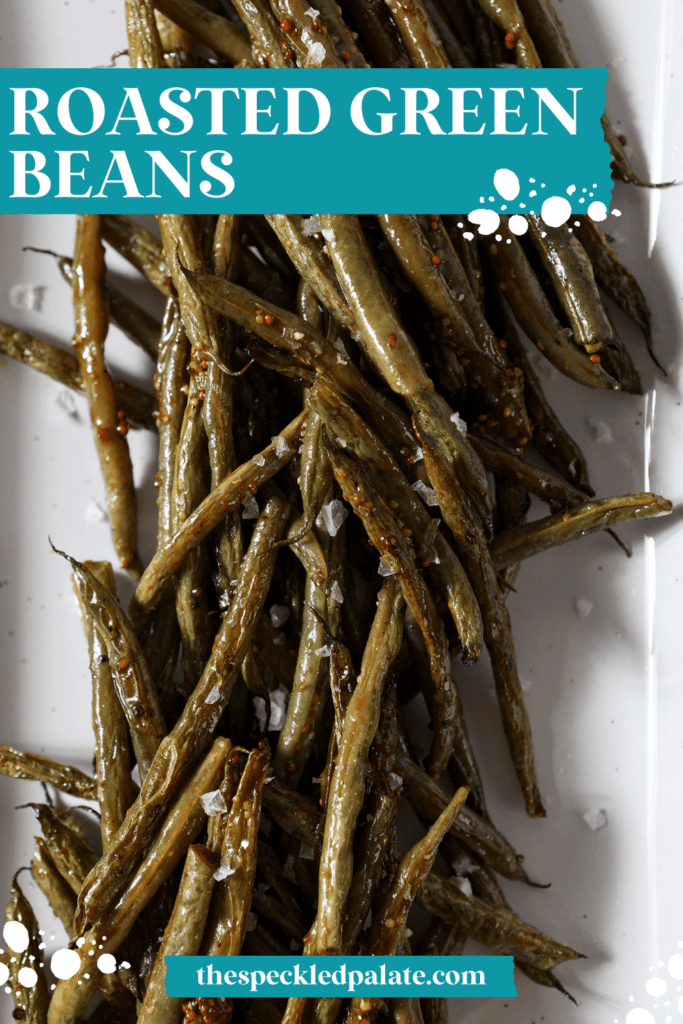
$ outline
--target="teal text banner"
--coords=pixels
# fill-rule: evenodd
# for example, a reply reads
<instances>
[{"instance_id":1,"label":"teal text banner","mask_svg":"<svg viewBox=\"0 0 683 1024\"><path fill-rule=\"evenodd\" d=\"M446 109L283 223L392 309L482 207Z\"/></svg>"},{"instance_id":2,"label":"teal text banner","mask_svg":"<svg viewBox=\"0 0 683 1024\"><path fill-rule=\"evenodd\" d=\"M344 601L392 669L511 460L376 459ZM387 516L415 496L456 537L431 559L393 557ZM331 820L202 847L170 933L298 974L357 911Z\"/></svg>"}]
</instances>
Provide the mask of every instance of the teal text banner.
<instances>
[{"instance_id":1,"label":"teal text banner","mask_svg":"<svg viewBox=\"0 0 683 1024\"><path fill-rule=\"evenodd\" d=\"M540 213L544 202L555 197L567 200L576 214L595 202L609 206L611 195L610 154L601 129L607 71L600 69L369 69L365 70L247 69L156 70L96 69L0 70L0 213L124 212L129 213L223 212L268 213L283 211L347 213L469 213L483 208L506 213Z\"/></svg>"},{"instance_id":2,"label":"teal text banner","mask_svg":"<svg viewBox=\"0 0 683 1024\"><path fill-rule=\"evenodd\" d=\"M343 957L243 956L234 957L170 956L165 958L167 971L166 988L170 997L222 997L226 998L292 996L340 997L373 996L515 997L513 958L508 956L423 957L413 956L380 957L364 956Z\"/></svg>"}]
</instances>

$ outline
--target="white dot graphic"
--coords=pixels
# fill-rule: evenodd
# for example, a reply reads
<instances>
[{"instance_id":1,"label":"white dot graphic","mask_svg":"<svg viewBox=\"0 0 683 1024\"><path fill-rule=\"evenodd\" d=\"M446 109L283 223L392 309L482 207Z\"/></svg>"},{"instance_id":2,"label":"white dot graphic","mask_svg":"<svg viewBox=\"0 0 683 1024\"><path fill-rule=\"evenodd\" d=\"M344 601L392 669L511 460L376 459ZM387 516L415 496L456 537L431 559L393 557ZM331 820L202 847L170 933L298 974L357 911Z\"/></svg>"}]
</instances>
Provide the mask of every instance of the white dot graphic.
<instances>
[{"instance_id":1,"label":"white dot graphic","mask_svg":"<svg viewBox=\"0 0 683 1024\"><path fill-rule=\"evenodd\" d=\"M105 953L100 956L97 961L97 965L101 972L105 974L113 974L116 970L116 958L111 954Z\"/></svg>"},{"instance_id":2,"label":"white dot graphic","mask_svg":"<svg viewBox=\"0 0 683 1024\"><path fill-rule=\"evenodd\" d=\"M587 214L595 221L604 221L608 215L608 211L604 203L597 201L593 201L588 207Z\"/></svg>"},{"instance_id":3,"label":"white dot graphic","mask_svg":"<svg viewBox=\"0 0 683 1024\"><path fill-rule=\"evenodd\" d=\"M509 219L508 225L511 232L516 235L522 235L526 233L528 229L528 223L525 217L518 215L512 215Z\"/></svg>"},{"instance_id":4,"label":"white dot graphic","mask_svg":"<svg viewBox=\"0 0 683 1024\"><path fill-rule=\"evenodd\" d=\"M17 976L20 984L26 988L30 988L34 987L38 979L38 975L34 969L29 967L22 967L19 971Z\"/></svg>"},{"instance_id":5,"label":"white dot graphic","mask_svg":"<svg viewBox=\"0 0 683 1024\"><path fill-rule=\"evenodd\" d=\"M471 212L468 216L469 223L478 224L480 235L490 235L496 231L500 222L500 217L495 211L483 209L479 209Z\"/></svg>"},{"instance_id":6,"label":"white dot graphic","mask_svg":"<svg viewBox=\"0 0 683 1024\"><path fill-rule=\"evenodd\" d=\"M668 963L668 971L671 977L677 980L683 980L683 956L679 953L675 953L670 959Z\"/></svg>"},{"instance_id":7,"label":"white dot graphic","mask_svg":"<svg viewBox=\"0 0 683 1024\"><path fill-rule=\"evenodd\" d=\"M29 934L25 926L21 922L9 920L5 924L3 930L3 937L8 946L15 952L20 953L24 952L27 948L29 944Z\"/></svg>"},{"instance_id":8,"label":"white dot graphic","mask_svg":"<svg viewBox=\"0 0 683 1024\"><path fill-rule=\"evenodd\" d=\"M569 196L573 195L576 190L576 186L574 185L570 185L567 189L566 191Z\"/></svg>"},{"instance_id":9,"label":"white dot graphic","mask_svg":"<svg viewBox=\"0 0 683 1024\"><path fill-rule=\"evenodd\" d=\"M571 208L570 204L565 198L556 196L551 196L543 202L541 213L541 217L546 224L551 227L558 227L564 224L571 215Z\"/></svg>"},{"instance_id":10,"label":"white dot graphic","mask_svg":"<svg viewBox=\"0 0 683 1024\"><path fill-rule=\"evenodd\" d=\"M497 170L494 175L494 186L498 193L505 199L509 201L514 200L520 192L520 184L517 176L513 171L503 168Z\"/></svg>"},{"instance_id":11,"label":"white dot graphic","mask_svg":"<svg viewBox=\"0 0 683 1024\"><path fill-rule=\"evenodd\" d=\"M642 1008L633 1008L627 1013L625 1020L625 1024L655 1024L655 1020L651 1013L647 1010Z\"/></svg>"},{"instance_id":12,"label":"white dot graphic","mask_svg":"<svg viewBox=\"0 0 683 1024\"><path fill-rule=\"evenodd\" d=\"M65 980L72 978L78 971L81 965L81 959L78 953L74 950L64 948L56 951L51 960L51 971L58 979Z\"/></svg>"},{"instance_id":13,"label":"white dot graphic","mask_svg":"<svg viewBox=\"0 0 683 1024\"><path fill-rule=\"evenodd\" d=\"M662 979L654 977L648 980L645 986L646 990L650 996L657 998L663 995L666 991L667 987L667 983Z\"/></svg>"},{"instance_id":14,"label":"white dot graphic","mask_svg":"<svg viewBox=\"0 0 683 1024\"><path fill-rule=\"evenodd\" d=\"M6 964L0 962L0 986L4 985L7 981L9 977L9 969Z\"/></svg>"}]
</instances>

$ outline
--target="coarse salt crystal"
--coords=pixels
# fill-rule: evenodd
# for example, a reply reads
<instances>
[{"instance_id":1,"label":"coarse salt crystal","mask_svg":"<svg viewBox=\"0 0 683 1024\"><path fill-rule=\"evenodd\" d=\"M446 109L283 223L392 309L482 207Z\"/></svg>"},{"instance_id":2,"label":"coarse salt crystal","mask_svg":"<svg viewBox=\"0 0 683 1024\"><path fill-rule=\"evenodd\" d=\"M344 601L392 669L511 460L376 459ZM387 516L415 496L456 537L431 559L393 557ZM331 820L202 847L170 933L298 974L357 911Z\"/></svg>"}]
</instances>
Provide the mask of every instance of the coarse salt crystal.
<instances>
[{"instance_id":1,"label":"coarse salt crystal","mask_svg":"<svg viewBox=\"0 0 683 1024\"><path fill-rule=\"evenodd\" d=\"M317 216L314 215L302 220L302 233L308 237L322 233L322 226Z\"/></svg>"},{"instance_id":2,"label":"coarse salt crystal","mask_svg":"<svg viewBox=\"0 0 683 1024\"><path fill-rule=\"evenodd\" d=\"M464 436L466 436L468 430L466 422L461 418L457 411L454 411L450 417L450 421L455 425L457 430Z\"/></svg>"},{"instance_id":3,"label":"coarse salt crystal","mask_svg":"<svg viewBox=\"0 0 683 1024\"><path fill-rule=\"evenodd\" d=\"M253 495L249 495L244 499L243 504L242 519L249 520L258 518L259 514L259 507Z\"/></svg>"},{"instance_id":4,"label":"coarse salt crystal","mask_svg":"<svg viewBox=\"0 0 683 1024\"><path fill-rule=\"evenodd\" d=\"M219 789L205 794L200 797L201 802L204 810L207 815L213 815L227 813L228 809L223 795Z\"/></svg>"},{"instance_id":5,"label":"coarse salt crystal","mask_svg":"<svg viewBox=\"0 0 683 1024\"><path fill-rule=\"evenodd\" d=\"M310 6L304 13L304 15L314 20L319 16L320 12Z\"/></svg>"},{"instance_id":6,"label":"coarse salt crystal","mask_svg":"<svg viewBox=\"0 0 683 1024\"><path fill-rule=\"evenodd\" d=\"M597 808L585 813L582 817L591 830L596 830L604 826L608 823L606 812L602 809Z\"/></svg>"},{"instance_id":7,"label":"coarse salt crystal","mask_svg":"<svg viewBox=\"0 0 683 1024\"><path fill-rule=\"evenodd\" d=\"M261 454L253 457L252 461L261 468L265 465L266 461L265 457Z\"/></svg>"},{"instance_id":8,"label":"coarse salt crystal","mask_svg":"<svg viewBox=\"0 0 683 1024\"><path fill-rule=\"evenodd\" d=\"M290 611L289 606L273 604L269 610L269 614L272 624L277 628L278 628L287 622L290 616Z\"/></svg>"},{"instance_id":9,"label":"coarse salt crystal","mask_svg":"<svg viewBox=\"0 0 683 1024\"><path fill-rule=\"evenodd\" d=\"M323 236L327 242L333 242L335 239L335 234L333 229L329 228L323 228L322 233Z\"/></svg>"},{"instance_id":10,"label":"coarse salt crystal","mask_svg":"<svg viewBox=\"0 0 683 1024\"><path fill-rule=\"evenodd\" d=\"M590 417L587 422L590 428L592 429L596 442L605 444L610 443L613 439L612 431L609 425L605 422L596 418Z\"/></svg>"},{"instance_id":11,"label":"coarse salt crystal","mask_svg":"<svg viewBox=\"0 0 683 1024\"><path fill-rule=\"evenodd\" d=\"M383 557L379 560L378 570L378 574L384 577L395 575L395 570L391 569L385 562Z\"/></svg>"},{"instance_id":12,"label":"coarse salt crystal","mask_svg":"<svg viewBox=\"0 0 683 1024\"><path fill-rule=\"evenodd\" d=\"M464 895L468 896L472 896L473 894L472 886L469 878L463 877L455 877L454 881L458 888Z\"/></svg>"},{"instance_id":13,"label":"coarse salt crystal","mask_svg":"<svg viewBox=\"0 0 683 1024\"><path fill-rule=\"evenodd\" d=\"M295 331L293 335L294 340L299 341L303 340L304 338L304 334L299 331Z\"/></svg>"},{"instance_id":14,"label":"coarse salt crystal","mask_svg":"<svg viewBox=\"0 0 683 1024\"><path fill-rule=\"evenodd\" d=\"M340 353L337 353L336 359L339 364L343 365L347 365L348 363L348 359L344 358Z\"/></svg>"},{"instance_id":15,"label":"coarse salt crystal","mask_svg":"<svg viewBox=\"0 0 683 1024\"><path fill-rule=\"evenodd\" d=\"M593 602L584 598L580 598L575 603L576 610L580 618L585 619L590 613L593 607Z\"/></svg>"},{"instance_id":16,"label":"coarse salt crystal","mask_svg":"<svg viewBox=\"0 0 683 1024\"><path fill-rule=\"evenodd\" d=\"M315 42L309 46L305 63L306 65L315 64L321 64L325 58L326 53L324 45L320 42Z\"/></svg>"},{"instance_id":17,"label":"coarse salt crystal","mask_svg":"<svg viewBox=\"0 0 683 1024\"><path fill-rule=\"evenodd\" d=\"M334 580L331 590L331 595L332 599L339 603L344 603L344 596L338 581Z\"/></svg>"},{"instance_id":18,"label":"coarse salt crystal","mask_svg":"<svg viewBox=\"0 0 683 1024\"><path fill-rule=\"evenodd\" d=\"M106 512L97 502L93 500L87 506L84 513L86 521L93 523L106 521L108 517Z\"/></svg>"},{"instance_id":19,"label":"coarse salt crystal","mask_svg":"<svg viewBox=\"0 0 683 1024\"><path fill-rule=\"evenodd\" d=\"M58 393L56 400L57 404L70 416L77 418L78 414L74 397L70 391L63 389Z\"/></svg>"},{"instance_id":20,"label":"coarse salt crystal","mask_svg":"<svg viewBox=\"0 0 683 1024\"><path fill-rule=\"evenodd\" d=\"M424 456L422 448L419 445L416 450L413 462L418 462L422 460Z\"/></svg>"},{"instance_id":21,"label":"coarse salt crystal","mask_svg":"<svg viewBox=\"0 0 683 1024\"><path fill-rule=\"evenodd\" d=\"M328 532L331 537L335 537L348 515L348 510L339 499L334 499L321 509L321 516Z\"/></svg>"},{"instance_id":22,"label":"coarse salt crystal","mask_svg":"<svg viewBox=\"0 0 683 1024\"><path fill-rule=\"evenodd\" d=\"M315 650L315 654L319 655L324 658L331 657L332 649L330 645L324 645L319 648Z\"/></svg>"},{"instance_id":23,"label":"coarse salt crystal","mask_svg":"<svg viewBox=\"0 0 683 1024\"><path fill-rule=\"evenodd\" d=\"M314 859L315 851L313 846L302 842L300 849L300 855L301 859L312 860Z\"/></svg>"},{"instance_id":24,"label":"coarse salt crystal","mask_svg":"<svg viewBox=\"0 0 683 1024\"><path fill-rule=\"evenodd\" d=\"M223 880L231 875L235 873L235 869L230 867L226 865L221 865L216 871L213 875L214 879L219 882Z\"/></svg>"},{"instance_id":25,"label":"coarse salt crystal","mask_svg":"<svg viewBox=\"0 0 683 1024\"><path fill-rule=\"evenodd\" d=\"M284 456L292 451L285 438L281 436L273 437L272 440L276 444L275 453L278 458L283 458Z\"/></svg>"},{"instance_id":26,"label":"coarse salt crystal","mask_svg":"<svg viewBox=\"0 0 683 1024\"><path fill-rule=\"evenodd\" d=\"M214 685L214 686L207 696L205 703L208 704L214 704L219 701L220 695L220 689L218 685Z\"/></svg>"},{"instance_id":27,"label":"coarse salt crystal","mask_svg":"<svg viewBox=\"0 0 683 1024\"><path fill-rule=\"evenodd\" d=\"M437 506L439 503L434 489L428 486L422 480L417 480L412 484L412 489L417 492L426 504L430 506Z\"/></svg>"},{"instance_id":28,"label":"coarse salt crystal","mask_svg":"<svg viewBox=\"0 0 683 1024\"><path fill-rule=\"evenodd\" d=\"M394 772L390 772L388 778L389 784L392 790L396 790L401 788L403 784L403 778L398 774Z\"/></svg>"}]
</instances>

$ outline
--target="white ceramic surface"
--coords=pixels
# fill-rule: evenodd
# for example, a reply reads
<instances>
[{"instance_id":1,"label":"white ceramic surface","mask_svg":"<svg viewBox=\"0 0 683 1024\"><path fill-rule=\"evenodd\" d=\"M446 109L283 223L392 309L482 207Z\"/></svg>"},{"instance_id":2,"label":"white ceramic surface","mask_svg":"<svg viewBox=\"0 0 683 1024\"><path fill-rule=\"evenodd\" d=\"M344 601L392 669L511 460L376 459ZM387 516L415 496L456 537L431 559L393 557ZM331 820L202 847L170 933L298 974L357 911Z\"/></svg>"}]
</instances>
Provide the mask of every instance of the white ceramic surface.
<instances>
[{"instance_id":1,"label":"white ceramic surface","mask_svg":"<svg viewBox=\"0 0 683 1024\"><path fill-rule=\"evenodd\" d=\"M599 496L648 488L667 495L678 507L672 517L624 528L620 533L634 549L629 561L606 534L540 556L525 565L510 601L521 677L530 684L526 694L548 819L526 820L507 757L486 665L461 673L474 741L484 768L493 819L522 853L530 877L553 885L545 890L506 885L510 901L521 916L587 954L588 959L559 968L558 975L580 1006L518 978L519 999L504 1001L463 1000L451 1008L453 1022L645 1024L683 1021L682 981L668 974L669 959L683 950L680 799L683 774L683 697L679 670L683 651L683 533L678 525L683 494L681 376L683 293L683 193L679 187L660 192L617 185L614 202L623 215L605 224L651 301L657 350L670 376L654 372L637 332L618 317L648 391L644 397L587 392L555 374L543 378L565 421L588 454L592 479ZM61 387L4 358L0 378L0 742L55 756L90 770L92 753L86 652L70 591L68 567L49 549L48 538L80 558L113 558L107 523L86 521L85 510L93 499L103 506L103 492L82 403L73 416L59 402ZM559 9L582 64L609 67L608 108L619 131L627 134L635 167L645 178L683 180L682 4L673 0L560 0ZM87 66L103 64L126 43L120 0L25 0L3 12L0 66ZM72 218L24 216L1 220L0 318L68 346L71 325L70 294L49 257L20 252L25 244L68 252L72 242ZM13 806L43 796L38 785L0 778L0 892L5 892L13 869L30 863L34 825L31 812ZM140 500L143 556L149 558L155 541L154 444L143 432L131 432L130 439ZM112 366L128 379L140 381L151 371L148 359L113 330L108 344ZM47 930L48 953L65 939L26 874L22 876ZM40 310L14 309L9 294L16 284L44 287ZM592 832L581 816L595 809L605 809L609 824ZM613 440L598 444L590 420L608 422ZM653 976L666 980L667 992L656 999L645 988ZM11 1000L0 991L0 1022L11 1024ZM110 267L136 287L126 266L110 257ZM593 603L589 614L581 619L575 603L582 598ZM647 1009L652 1017L633 1016L635 1008ZM119 575L124 597L131 588Z\"/></svg>"}]
</instances>

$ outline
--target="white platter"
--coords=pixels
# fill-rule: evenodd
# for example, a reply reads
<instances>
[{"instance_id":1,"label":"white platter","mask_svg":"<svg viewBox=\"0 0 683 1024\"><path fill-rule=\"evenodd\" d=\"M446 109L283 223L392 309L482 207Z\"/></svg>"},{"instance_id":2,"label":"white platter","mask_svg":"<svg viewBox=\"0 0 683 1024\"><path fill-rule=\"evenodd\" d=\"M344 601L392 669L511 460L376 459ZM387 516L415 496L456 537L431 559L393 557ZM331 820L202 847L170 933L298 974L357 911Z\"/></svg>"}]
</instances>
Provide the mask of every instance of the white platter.
<instances>
[{"instance_id":1,"label":"white platter","mask_svg":"<svg viewBox=\"0 0 683 1024\"><path fill-rule=\"evenodd\" d=\"M545 891L510 883L506 888L514 909L525 918L588 956L557 972L580 1006L518 978L519 999L502 1001L462 1000L452 1007L452 1022L647 1024L683 1021L682 980L669 974L669 959L683 952L683 895L681 803L683 772L683 535L679 523L683 490L681 374L683 339L683 189L653 191L617 184L614 203L623 213L605 224L650 299L658 353L670 373L666 379L652 368L638 334L620 321L648 391L644 397L586 392L555 374L545 382L567 425L587 453L593 483L599 495L651 489L668 497L677 505L674 516L621 530L634 552L628 561L608 536L598 535L526 563L510 602L521 677L531 684L526 694L548 819L526 820L507 757L491 753L505 748L486 665L469 671L462 682L474 739L485 773L493 819L525 857L530 877L553 885ZM3 358L0 372L0 742L63 759L90 771L92 751L86 652L70 592L68 567L49 549L48 538L80 558L114 558L106 524L85 519L90 502L105 503L83 407L71 416L58 401L62 388ZM608 110L619 131L627 134L635 168L646 178L683 181L683 6L675 0L560 0L559 9L582 64L609 67ZM23 0L3 14L0 62L3 67L91 66L104 64L126 44L121 0ZM67 347L71 331L70 295L50 258L21 252L24 244L68 252L72 244L73 218L21 216L1 220L0 317ZM13 806L43 797L39 785L0 778L0 894L17 866L30 864L34 824L31 812ZM154 445L150 436L130 433L140 503L143 557L150 558L155 534ZM150 369L146 357L113 330L108 343L111 363L129 379L140 382ZM17 284L43 287L40 309L16 309L9 295ZM604 808L609 824L592 832L581 816ZM611 441L597 444L590 418L610 424ZM48 953L65 940L61 927L46 924ZM27 891L45 923L51 918L26 874ZM0 1022L11 1022L11 999L0 992ZM654 976L666 982L666 993L656 998L645 987ZM575 609L581 598L593 603L585 619ZM116 273L132 278L124 263L108 259Z\"/></svg>"}]
</instances>

